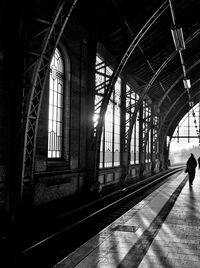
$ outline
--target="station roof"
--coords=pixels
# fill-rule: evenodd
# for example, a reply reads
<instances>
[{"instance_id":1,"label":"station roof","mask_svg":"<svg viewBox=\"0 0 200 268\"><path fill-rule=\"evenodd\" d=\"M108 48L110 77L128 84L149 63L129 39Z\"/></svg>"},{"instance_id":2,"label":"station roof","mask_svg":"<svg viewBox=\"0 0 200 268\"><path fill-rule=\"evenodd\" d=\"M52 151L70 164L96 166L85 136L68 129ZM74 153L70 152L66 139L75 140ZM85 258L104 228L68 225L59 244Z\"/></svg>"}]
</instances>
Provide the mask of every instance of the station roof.
<instances>
[{"instance_id":1,"label":"station roof","mask_svg":"<svg viewBox=\"0 0 200 268\"><path fill-rule=\"evenodd\" d=\"M151 98L153 102L157 104L163 119L166 125L171 124L168 135L172 135L175 128L180 120L191 108L189 105L189 98L196 104L200 99L200 92L199 88L200 82L200 2L199 0L176 0L172 1L150 0L141 0L137 1L127 0L86 0L82 1L77 1L76 7L73 14L80 22L98 41L102 43L120 64L121 59L128 53L127 62L122 69L132 76L137 83L137 91L141 91L148 87L148 94ZM182 29L186 49L176 50L171 31L172 28ZM191 83L191 87L188 91L184 86L182 79L188 77ZM130 51L131 45L134 48Z\"/></svg>"},{"instance_id":2,"label":"station roof","mask_svg":"<svg viewBox=\"0 0 200 268\"><path fill-rule=\"evenodd\" d=\"M122 70L136 81L135 85L137 93L146 91L148 95L157 106L165 125L170 126L168 129L168 135L172 135L178 123L181 119L190 109L189 102L189 95L194 104L198 103L200 99L200 92L199 88L200 82L200 0L101 0L79 0L75 1L68 1L70 3L74 2L75 6L70 17L79 22L83 28L109 51L119 65L125 57L125 63ZM23 3L26 16L38 17L42 21L53 13L60 3L67 1L32 0ZM176 50L173 40L171 28L182 29L185 45L185 49L181 50ZM188 91L183 84L183 78L190 78L191 87ZM12 14L17 14L14 10Z\"/></svg>"}]
</instances>

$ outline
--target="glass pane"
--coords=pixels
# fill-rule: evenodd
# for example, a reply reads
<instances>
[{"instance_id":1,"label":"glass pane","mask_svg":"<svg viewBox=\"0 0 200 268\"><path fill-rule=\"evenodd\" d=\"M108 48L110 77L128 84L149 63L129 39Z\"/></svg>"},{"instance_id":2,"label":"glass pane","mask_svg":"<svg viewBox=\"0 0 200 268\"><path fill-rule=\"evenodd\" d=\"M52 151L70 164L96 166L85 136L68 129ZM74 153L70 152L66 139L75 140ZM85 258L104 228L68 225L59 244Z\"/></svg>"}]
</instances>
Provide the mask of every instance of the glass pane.
<instances>
[{"instance_id":1,"label":"glass pane","mask_svg":"<svg viewBox=\"0 0 200 268\"><path fill-rule=\"evenodd\" d=\"M61 114L61 109L59 108L57 108L57 121L60 122L62 121L61 115L62 113Z\"/></svg>"},{"instance_id":2,"label":"glass pane","mask_svg":"<svg viewBox=\"0 0 200 268\"><path fill-rule=\"evenodd\" d=\"M57 119L57 110L55 106L53 109L53 119L55 123Z\"/></svg>"},{"instance_id":3,"label":"glass pane","mask_svg":"<svg viewBox=\"0 0 200 268\"><path fill-rule=\"evenodd\" d=\"M110 99L105 115L104 122L104 129L102 135L101 144L100 163L100 167L110 167L120 165L120 120L121 84L121 80L119 77L115 83L115 87ZM113 72L111 68L107 66L104 60L97 56L96 61L96 84L95 107L95 114L93 118L94 122L94 126L96 126L99 115L101 104L102 97L101 93L104 93L106 87Z\"/></svg>"},{"instance_id":4,"label":"glass pane","mask_svg":"<svg viewBox=\"0 0 200 268\"><path fill-rule=\"evenodd\" d=\"M61 157L62 151L62 124L63 102L63 97L62 93L63 83L63 72L64 68L63 63L60 52L56 49L53 57L51 62L50 69L49 83L50 87L49 94L49 107L48 136L48 157L51 158L56 158Z\"/></svg>"}]
</instances>

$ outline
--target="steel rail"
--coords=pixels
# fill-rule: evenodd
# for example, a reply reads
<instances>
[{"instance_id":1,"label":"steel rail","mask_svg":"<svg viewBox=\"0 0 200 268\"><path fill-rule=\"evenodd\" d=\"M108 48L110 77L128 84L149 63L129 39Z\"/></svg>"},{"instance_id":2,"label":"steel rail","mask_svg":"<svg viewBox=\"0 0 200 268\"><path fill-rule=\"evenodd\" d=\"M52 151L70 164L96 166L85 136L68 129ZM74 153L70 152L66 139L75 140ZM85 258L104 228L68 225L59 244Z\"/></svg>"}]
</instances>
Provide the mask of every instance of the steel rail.
<instances>
[{"instance_id":1,"label":"steel rail","mask_svg":"<svg viewBox=\"0 0 200 268\"><path fill-rule=\"evenodd\" d=\"M150 187L151 187L177 172L181 171L185 167L181 166L165 174L154 180L153 179L152 177L144 180L143 181L138 183L138 184L142 184L146 181L151 179L152 178L153 181L151 181L145 185L139 188L115 201L96 211L73 224L45 238L31 246L24 250L19 253L18 256L21 256L26 254L33 250L36 250L39 246L43 245L53 239L67 231L68 231L81 224L99 215L102 213L104 213L110 209L112 209L117 206L123 202L124 202L130 198L146 190ZM127 187L122 189L121 188L121 192L126 192L129 187ZM76 213L77 212L83 208L76 209ZM132 187L137 186L136 184L131 186L130 187ZM72 211L73 212L66 214L69 215L75 211Z\"/></svg>"}]
</instances>

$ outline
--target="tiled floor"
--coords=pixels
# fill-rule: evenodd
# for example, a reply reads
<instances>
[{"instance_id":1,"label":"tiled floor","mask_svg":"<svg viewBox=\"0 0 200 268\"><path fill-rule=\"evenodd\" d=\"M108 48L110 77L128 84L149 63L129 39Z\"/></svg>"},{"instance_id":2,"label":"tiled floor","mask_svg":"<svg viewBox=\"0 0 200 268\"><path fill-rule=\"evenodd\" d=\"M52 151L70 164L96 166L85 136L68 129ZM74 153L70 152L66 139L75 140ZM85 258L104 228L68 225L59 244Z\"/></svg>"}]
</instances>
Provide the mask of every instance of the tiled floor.
<instances>
[{"instance_id":1,"label":"tiled floor","mask_svg":"<svg viewBox=\"0 0 200 268\"><path fill-rule=\"evenodd\" d=\"M176 179L172 179L168 181L158 189L143 200L101 232L72 253L55 266L54 268L112 268L116 267L121 268L137 267L142 268L174 268L179 267L196 268L200 268L200 169L196 169L196 177L191 189L185 173L178 175Z\"/></svg>"}]
</instances>

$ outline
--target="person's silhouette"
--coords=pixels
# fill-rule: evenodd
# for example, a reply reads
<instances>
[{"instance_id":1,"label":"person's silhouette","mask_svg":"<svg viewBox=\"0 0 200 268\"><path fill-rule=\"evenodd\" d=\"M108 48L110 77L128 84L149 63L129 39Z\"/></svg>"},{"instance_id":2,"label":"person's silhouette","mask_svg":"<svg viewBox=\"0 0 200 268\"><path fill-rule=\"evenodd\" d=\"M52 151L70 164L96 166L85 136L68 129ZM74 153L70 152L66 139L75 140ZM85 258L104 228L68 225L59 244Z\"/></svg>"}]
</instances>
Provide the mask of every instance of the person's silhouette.
<instances>
[{"instance_id":1,"label":"person's silhouette","mask_svg":"<svg viewBox=\"0 0 200 268\"><path fill-rule=\"evenodd\" d=\"M191 155L187 161L186 166L188 172L189 178L189 182L190 186L192 186L194 178L195 178L195 174L197 163L197 162L193 154L191 152Z\"/></svg>"},{"instance_id":2,"label":"person's silhouette","mask_svg":"<svg viewBox=\"0 0 200 268\"><path fill-rule=\"evenodd\" d=\"M200 157L199 155L198 162L198 166L200 169Z\"/></svg>"}]
</instances>

